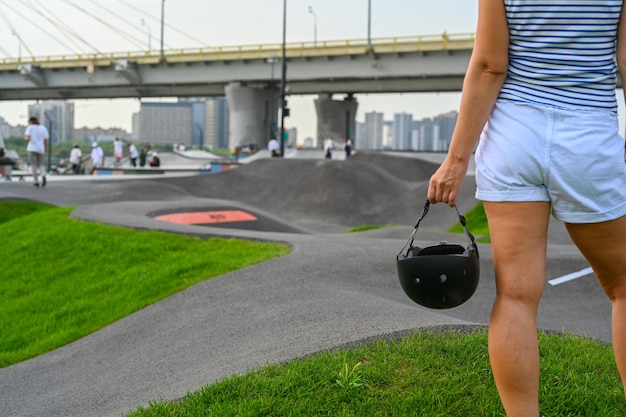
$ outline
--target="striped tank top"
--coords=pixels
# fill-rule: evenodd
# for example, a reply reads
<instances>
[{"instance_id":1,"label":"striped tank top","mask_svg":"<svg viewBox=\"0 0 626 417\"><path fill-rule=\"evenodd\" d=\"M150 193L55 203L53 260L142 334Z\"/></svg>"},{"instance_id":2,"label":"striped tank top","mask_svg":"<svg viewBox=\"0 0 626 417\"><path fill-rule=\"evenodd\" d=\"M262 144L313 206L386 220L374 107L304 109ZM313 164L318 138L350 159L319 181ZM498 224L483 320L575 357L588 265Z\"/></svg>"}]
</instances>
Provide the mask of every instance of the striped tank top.
<instances>
[{"instance_id":1,"label":"striped tank top","mask_svg":"<svg viewBox=\"0 0 626 417\"><path fill-rule=\"evenodd\" d=\"M509 65L507 77L498 100L539 104L563 108L608 111L617 114L617 104L615 95L616 79L615 43L622 4L622 0L504 0L510 33L509 48Z\"/></svg>"}]
</instances>

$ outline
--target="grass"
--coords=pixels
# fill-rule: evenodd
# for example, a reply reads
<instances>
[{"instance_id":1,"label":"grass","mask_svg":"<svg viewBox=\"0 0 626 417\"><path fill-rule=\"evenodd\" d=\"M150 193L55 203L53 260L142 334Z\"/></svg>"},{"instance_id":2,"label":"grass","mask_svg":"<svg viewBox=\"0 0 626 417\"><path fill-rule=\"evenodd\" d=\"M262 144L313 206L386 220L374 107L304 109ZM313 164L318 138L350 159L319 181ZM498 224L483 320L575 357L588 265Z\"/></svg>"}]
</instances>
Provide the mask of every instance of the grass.
<instances>
[{"instance_id":1,"label":"grass","mask_svg":"<svg viewBox=\"0 0 626 417\"><path fill-rule=\"evenodd\" d=\"M466 219L467 228L476 238L477 242L488 243L490 242L490 236L487 219L482 202L478 202L475 207L464 215ZM459 221L452 227L448 231L452 233L464 233L464 232Z\"/></svg>"},{"instance_id":2,"label":"grass","mask_svg":"<svg viewBox=\"0 0 626 417\"><path fill-rule=\"evenodd\" d=\"M383 228L388 228L397 226L397 224L379 224L377 225L364 225L356 227L353 228L345 231L342 233L354 233Z\"/></svg>"},{"instance_id":3,"label":"grass","mask_svg":"<svg viewBox=\"0 0 626 417\"><path fill-rule=\"evenodd\" d=\"M54 207L46 204L29 201L8 201L0 203L0 225L14 219L25 216L29 214L44 210L50 209Z\"/></svg>"},{"instance_id":4,"label":"grass","mask_svg":"<svg viewBox=\"0 0 626 417\"><path fill-rule=\"evenodd\" d=\"M117 320L197 283L289 252L287 245L230 239L214 238L207 240L152 231L139 231L76 220L69 217L72 208L58 208L30 202L0 202L0 234L4 240L0 248L0 257L3 261L0 293L0 367L4 367L47 352L83 337Z\"/></svg>"},{"instance_id":5,"label":"grass","mask_svg":"<svg viewBox=\"0 0 626 417\"><path fill-rule=\"evenodd\" d=\"M126 417L273 416L414 416L427 417L476 416L505 417L494 385L488 358L486 331L480 328L469 334L450 330L424 329L397 339L380 339L354 348L323 352L306 358L296 359L284 364L272 365L237 376L232 376L206 386L176 402L155 401L146 408L140 407L129 413ZM626 415L626 402L614 361L611 347L599 342L572 336L540 333L542 372L541 411L548 416L592 416L615 417Z\"/></svg>"}]
</instances>

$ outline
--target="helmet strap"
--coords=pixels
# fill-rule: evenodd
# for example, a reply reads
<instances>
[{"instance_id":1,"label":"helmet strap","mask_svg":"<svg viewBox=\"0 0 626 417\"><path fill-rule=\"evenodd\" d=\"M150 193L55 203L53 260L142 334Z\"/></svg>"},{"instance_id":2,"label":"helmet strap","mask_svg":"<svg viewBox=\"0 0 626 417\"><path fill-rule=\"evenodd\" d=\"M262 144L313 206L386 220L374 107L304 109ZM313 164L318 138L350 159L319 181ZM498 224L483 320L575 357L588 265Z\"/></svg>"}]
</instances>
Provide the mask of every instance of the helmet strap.
<instances>
[{"instance_id":1,"label":"helmet strap","mask_svg":"<svg viewBox=\"0 0 626 417\"><path fill-rule=\"evenodd\" d=\"M413 231L409 238L398 254L398 256L402 254L406 247L407 249L407 256L409 251L413 246L413 242L417 231L422 220L424 219L428 212L431 204L429 200L427 199L420 215L416 221ZM464 232L468 240L469 246L467 247L472 249L477 251L477 246L473 234L467 229L465 217L460 213L456 205L452 207L454 207L459 218L459 221Z\"/></svg>"}]
</instances>

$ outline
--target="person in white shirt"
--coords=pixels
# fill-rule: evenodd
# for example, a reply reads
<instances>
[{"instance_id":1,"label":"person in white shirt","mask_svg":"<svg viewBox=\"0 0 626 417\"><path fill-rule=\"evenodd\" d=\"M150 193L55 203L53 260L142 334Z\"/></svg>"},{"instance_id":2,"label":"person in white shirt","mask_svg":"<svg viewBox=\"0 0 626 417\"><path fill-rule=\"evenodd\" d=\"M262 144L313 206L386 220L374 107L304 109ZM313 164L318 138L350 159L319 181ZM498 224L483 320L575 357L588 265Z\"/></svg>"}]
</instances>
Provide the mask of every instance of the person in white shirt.
<instances>
[{"instance_id":1,"label":"person in white shirt","mask_svg":"<svg viewBox=\"0 0 626 417\"><path fill-rule=\"evenodd\" d=\"M80 174L81 172L81 164L82 152L78 144L75 144L71 150L70 152L69 161L72 166L72 171L73 169L74 174Z\"/></svg>"},{"instance_id":2,"label":"person in white shirt","mask_svg":"<svg viewBox=\"0 0 626 417\"><path fill-rule=\"evenodd\" d=\"M136 147L133 143L131 143L127 146L129 146L129 155L130 161L132 166L135 167L137 166L137 160L139 155L138 151Z\"/></svg>"},{"instance_id":3,"label":"person in white shirt","mask_svg":"<svg viewBox=\"0 0 626 417\"><path fill-rule=\"evenodd\" d=\"M276 157L280 156L280 147L278 142L276 139L272 138L268 143L268 149L270 152L272 157Z\"/></svg>"},{"instance_id":4,"label":"person in white shirt","mask_svg":"<svg viewBox=\"0 0 626 417\"><path fill-rule=\"evenodd\" d=\"M103 165L104 159L104 153L102 149L98 144L97 142L93 142L92 146L91 157L91 166L92 164L91 174L96 168L104 166Z\"/></svg>"},{"instance_id":5,"label":"person in white shirt","mask_svg":"<svg viewBox=\"0 0 626 417\"><path fill-rule=\"evenodd\" d=\"M123 154L123 144L119 137L116 137L114 141L114 151L115 165L120 165Z\"/></svg>"},{"instance_id":6,"label":"person in white shirt","mask_svg":"<svg viewBox=\"0 0 626 417\"><path fill-rule=\"evenodd\" d=\"M324 154L326 159L332 159L332 155L333 143L332 139L329 138L325 140L324 145Z\"/></svg>"},{"instance_id":7,"label":"person in white shirt","mask_svg":"<svg viewBox=\"0 0 626 417\"><path fill-rule=\"evenodd\" d=\"M43 159L48 143L49 136L47 128L41 125L36 117L30 117L28 124L25 131L25 139L28 143L27 148L31 165L34 182L34 186L39 187L39 175L42 175L42 186L45 187L46 183L45 169L43 165Z\"/></svg>"}]
</instances>

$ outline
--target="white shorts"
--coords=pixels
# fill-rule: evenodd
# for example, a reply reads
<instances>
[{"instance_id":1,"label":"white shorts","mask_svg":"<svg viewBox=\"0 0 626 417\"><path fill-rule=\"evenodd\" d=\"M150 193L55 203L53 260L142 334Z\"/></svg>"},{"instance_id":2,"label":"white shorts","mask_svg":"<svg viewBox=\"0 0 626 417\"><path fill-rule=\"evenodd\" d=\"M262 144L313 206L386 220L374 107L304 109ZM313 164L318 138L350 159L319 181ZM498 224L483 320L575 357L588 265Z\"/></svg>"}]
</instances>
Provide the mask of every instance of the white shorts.
<instances>
[{"instance_id":1,"label":"white shorts","mask_svg":"<svg viewBox=\"0 0 626 417\"><path fill-rule=\"evenodd\" d=\"M617 117L607 112L562 109L545 106L502 102L498 101L482 134L476 153L476 198L483 201L504 202L551 201L553 217L567 223L593 223L613 220L626 214L626 164L624 160L624 141L618 131L619 127Z\"/></svg>"}]
</instances>

